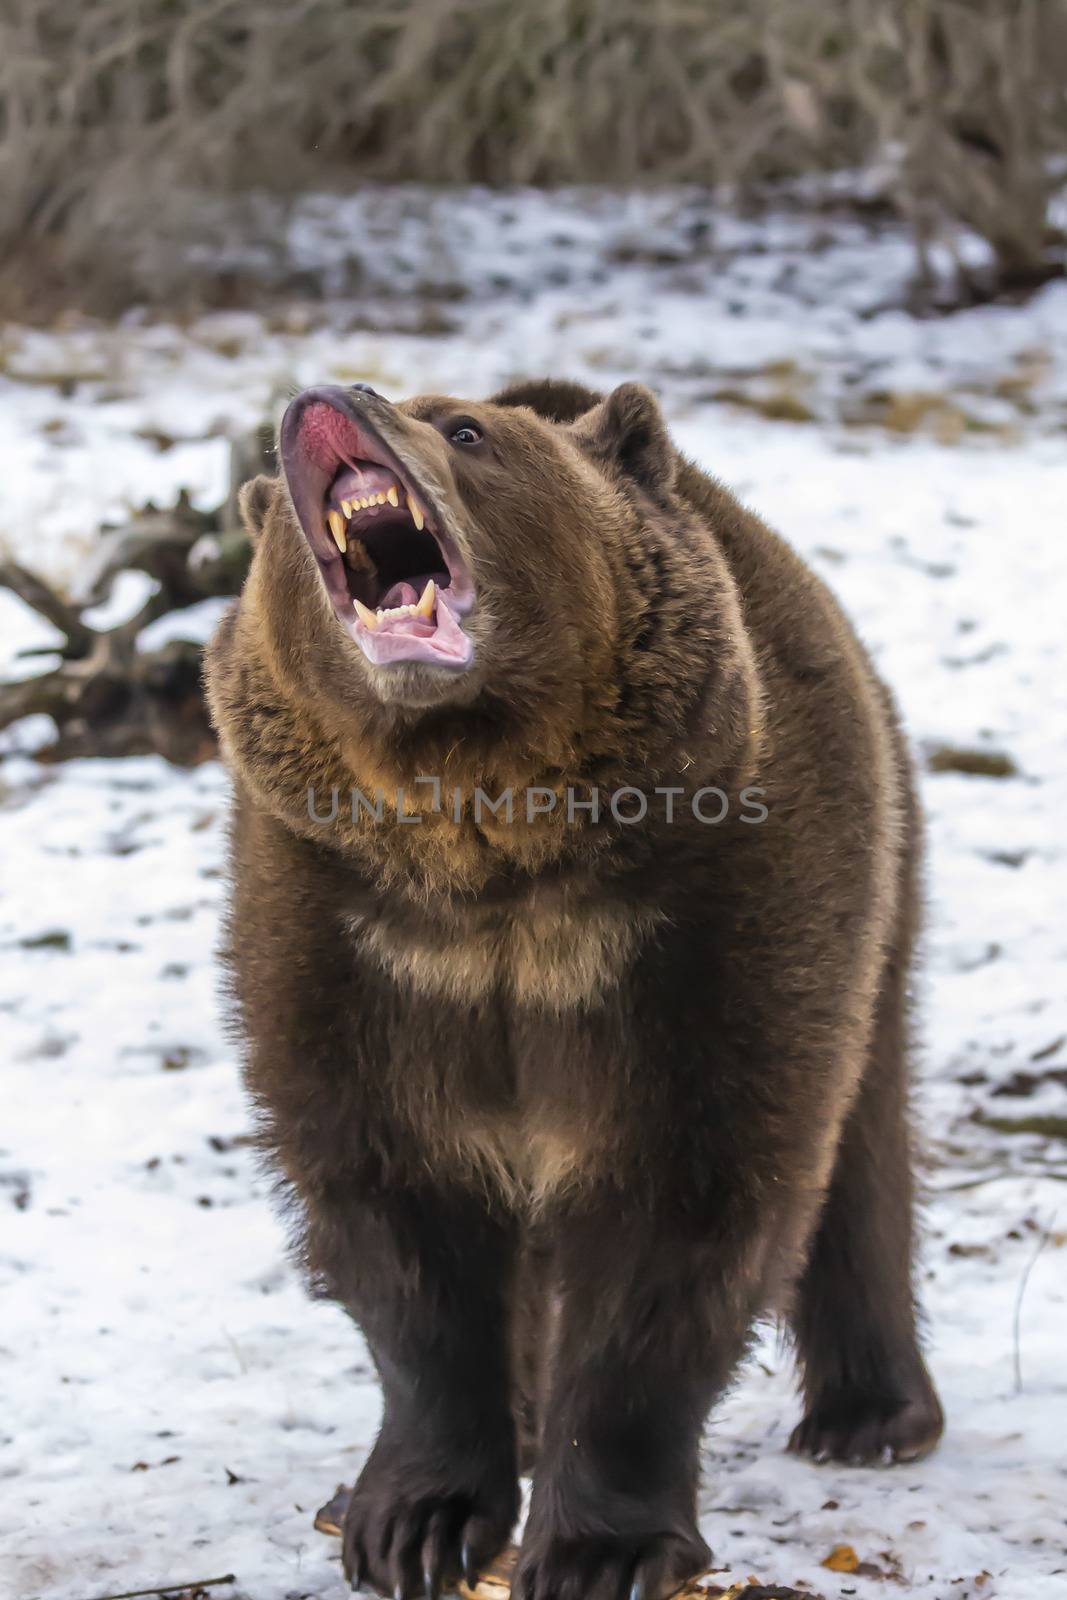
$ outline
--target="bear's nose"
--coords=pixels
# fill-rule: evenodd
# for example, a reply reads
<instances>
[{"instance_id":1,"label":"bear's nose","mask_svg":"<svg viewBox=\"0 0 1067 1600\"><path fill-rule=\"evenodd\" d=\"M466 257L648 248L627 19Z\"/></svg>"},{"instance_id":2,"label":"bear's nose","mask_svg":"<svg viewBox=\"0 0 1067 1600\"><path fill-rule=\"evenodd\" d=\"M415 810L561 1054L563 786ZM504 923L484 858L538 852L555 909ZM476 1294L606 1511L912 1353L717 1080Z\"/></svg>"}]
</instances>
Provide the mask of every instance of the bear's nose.
<instances>
[{"instance_id":1,"label":"bear's nose","mask_svg":"<svg viewBox=\"0 0 1067 1600\"><path fill-rule=\"evenodd\" d=\"M379 397L377 392L371 384L364 382L354 382L349 386L351 390L367 394L372 396Z\"/></svg>"}]
</instances>

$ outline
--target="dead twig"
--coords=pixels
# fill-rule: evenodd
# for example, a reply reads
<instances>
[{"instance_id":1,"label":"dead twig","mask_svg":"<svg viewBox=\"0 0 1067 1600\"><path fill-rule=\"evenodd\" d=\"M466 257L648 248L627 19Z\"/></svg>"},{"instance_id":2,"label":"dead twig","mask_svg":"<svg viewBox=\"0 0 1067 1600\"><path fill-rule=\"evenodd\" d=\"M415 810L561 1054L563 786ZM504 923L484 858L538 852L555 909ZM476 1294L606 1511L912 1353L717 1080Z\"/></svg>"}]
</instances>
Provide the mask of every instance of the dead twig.
<instances>
[{"instance_id":1,"label":"dead twig","mask_svg":"<svg viewBox=\"0 0 1067 1600\"><path fill-rule=\"evenodd\" d=\"M1031 1170L1004 1169L958 1182L928 1187L927 1193L932 1196L962 1192L976 1189L991 1183L1012 1179L1040 1178L1058 1182L1067 1182L1067 1170L1047 1169L1036 1168Z\"/></svg>"},{"instance_id":2,"label":"dead twig","mask_svg":"<svg viewBox=\"0 0 1067 1600\"><path fill-rule=\"evenodd\" d=\"M1021 1278L1015 1304L1013 1319L1013 1359L1016 1395L1022 1392L1021 1343L1021 1314L1024 1297L1032 1271L1046 1246L1050 1241L1057 1214L1054 1213L1042 1234L1037 1247L1030 1260Z\"/></svg>"},{"instance_id":3,"label":"dead twig","mask_svg":"<svg viewBox=\"0 0 1067 1600\"><path fill-rule=\"evenodd\" d=\"M93 1597L93 1600L140 1600L144 1597L180 1595L184 1590L194 1594L199 1590L236 1583L236 1574L229 1573L221 1576L207 1579L181 1581L170 1584Z\"/></svg>"}]
</instances>

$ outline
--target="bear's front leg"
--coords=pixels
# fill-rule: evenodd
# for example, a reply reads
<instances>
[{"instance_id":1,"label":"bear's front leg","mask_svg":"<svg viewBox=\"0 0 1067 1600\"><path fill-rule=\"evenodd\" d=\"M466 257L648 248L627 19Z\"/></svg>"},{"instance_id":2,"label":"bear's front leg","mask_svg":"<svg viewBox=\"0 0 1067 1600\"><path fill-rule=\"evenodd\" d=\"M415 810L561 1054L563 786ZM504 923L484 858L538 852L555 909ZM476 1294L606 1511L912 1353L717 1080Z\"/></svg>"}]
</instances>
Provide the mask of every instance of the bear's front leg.
<instances>
[{"instance_id":1,"label":"bear's front leg","mask_svg":"<svg viewBox=\"0 0 1067 1600\"><path fill-rule=\"evenodd\" d=\"M705 1416L741 1356L760 1291L762 1249L753 1237L747 1246L717 1242L705 1218L645 1215L615 1197L561 1220L556 1235L558 1321L531 1507L514 1585L517 1600L661 1600L709 1565L711 1554L696 1525L699 1438Z\"/></svg>"},{"instance_id":2,"label":"bear's front leg","mask_svg":"<svg viewBox=\"0 0 1067 1600\"><path fill-rule=\"evenodd\" d=\"M343 1568L353 1588L369 1585L397 1600L423 1593L434 1596L462 1574L471 1582L506 1542L518 1511L516 1444L511 1402L507 1309L514 1254L512 1233L474 1195L432 1188L357 1192L341 1183L316 1205L308 1243L314 1265L363 1329L381 1378L384 1412L379 1435L351 1496L343 1531Z\"/></svg>"}]
</instances>

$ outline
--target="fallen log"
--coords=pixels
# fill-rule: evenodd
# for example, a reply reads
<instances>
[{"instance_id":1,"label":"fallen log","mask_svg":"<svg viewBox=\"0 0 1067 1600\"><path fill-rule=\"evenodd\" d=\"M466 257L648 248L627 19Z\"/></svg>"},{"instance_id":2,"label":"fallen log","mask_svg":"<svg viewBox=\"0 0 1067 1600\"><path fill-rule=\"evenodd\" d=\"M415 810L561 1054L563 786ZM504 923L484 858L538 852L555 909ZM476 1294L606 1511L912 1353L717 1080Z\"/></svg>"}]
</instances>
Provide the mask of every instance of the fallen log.
<instances>
[{"instance_id":1,"label":"fallen log","mask_svg":"<svg viewBox=\"0 0 1067 1600\"><path fill-rule=\"evenodd\" d=\"M179 620L164 643L145 649L141 636L150 625L204 601L237 595L248 567L251 549L237 512L237 491L244 480L273 465L273 430L266 426L231 446L230 486L226 501L211 513L196 510L183 492L171 509L149 506L124 526L104 531L74 595L65 594L14 560L0 561L0 585L14 594L61 634L58 644L20 653L19 660L39 655L58 660L41 673L0 681L0 731L29 716L44 714L55 724L55 737L34 753L40 761L53 762L74 758L156 754L187 768L214 756L217 747L205 705L201 675L202 643L194 627L184 638ZM94 627L85 614L108 600L119 574L133 571L151 579L152 591L133 617L113 627Z\"/></svg>"}]
</instances>

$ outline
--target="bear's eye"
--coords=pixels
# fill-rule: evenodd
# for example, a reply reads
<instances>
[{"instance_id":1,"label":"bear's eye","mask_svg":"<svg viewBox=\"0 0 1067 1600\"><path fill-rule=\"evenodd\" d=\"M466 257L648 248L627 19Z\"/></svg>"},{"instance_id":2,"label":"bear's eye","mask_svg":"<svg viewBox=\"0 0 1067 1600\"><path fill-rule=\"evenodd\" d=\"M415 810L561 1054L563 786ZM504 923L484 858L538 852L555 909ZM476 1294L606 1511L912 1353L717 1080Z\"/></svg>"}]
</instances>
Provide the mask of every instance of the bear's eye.
<instances>
[{"instance_id":1,"label":"bear's eye","mask_svg":"<svg viewBox=\"0 0 1067 1600\"><path fill-rule=\"evenodd\" d=\"M456 445L467 446L475 445L481 442L483 437L482 433L473 423L465 422L454 429L449 436L451 442Z\"/></svg>"}]
</instances>

